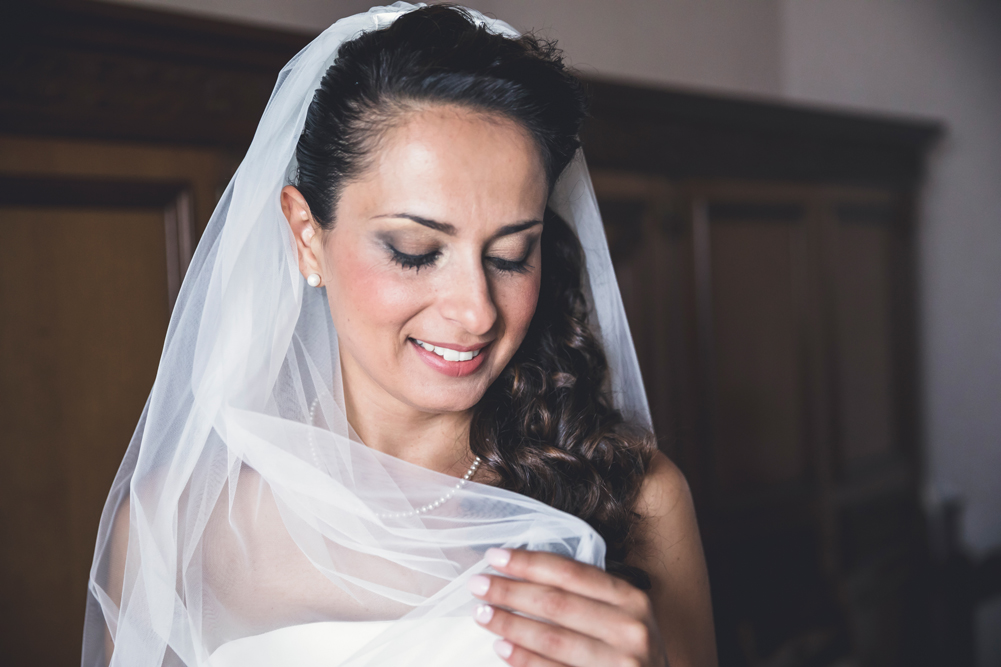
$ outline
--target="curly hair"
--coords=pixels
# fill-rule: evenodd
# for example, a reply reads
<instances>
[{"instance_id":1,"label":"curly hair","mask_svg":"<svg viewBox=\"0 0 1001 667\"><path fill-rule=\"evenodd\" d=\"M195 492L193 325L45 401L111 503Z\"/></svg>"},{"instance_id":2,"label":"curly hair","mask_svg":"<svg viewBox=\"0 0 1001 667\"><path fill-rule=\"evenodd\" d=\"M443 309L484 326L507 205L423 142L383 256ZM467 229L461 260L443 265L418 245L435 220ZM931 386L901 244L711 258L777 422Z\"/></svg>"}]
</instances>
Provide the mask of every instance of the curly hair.
<instances>
[{"instance_id":1,"label":"curly hair","mask_svg":"<svg viewBox=\"0 0 1001 667\"><path fill-rule=\"evenodd\" d=\"M625 421L606 394L608 366L604 351L588 322L588 307L582 285L585 255L575 234L553 211L546 210L542 236L542 273L538 306L524 341L508 365L474 408L470 431L470 449L481 458L493 484L534 498L587 521L606 541L606 569L642 588L650 587L646 573L624 562L634 545L638 518L633 508L656 445L651 434ZM568 70L556 45L527 34L515 40L486 31L459 7L435 5L405 13L386 28L364 34L342 45L311 102L296 152L298 167L296 184L318 223L327 230L335 224L337 202L346 183L363 174L386 131L410 110L429 104L452 104L508 118L520 124L533 139L541 157L550 191L580 146L579 133L586 113L587 99L579 80Z\"/></svg>"},{"instance_id":2,"label":"curly hair","mask_svg":"<svg viewBox=\"0 0 1001 667\"><path fill-rule=\"evenodd\" d=\"M474 409L470 435L470 449L484 460L484 466L498 477L500 486L534 498L585 520L606 540L606 569L645 590L651 585L645 572L624 562L635 543L635 527L638 517L632 509L656 446L651 434L625 421L612 404L606 391L608 366L604 351L588 323L588 307L582 288L583 251L572 229L551 210L547 210L542 239L542 276L538 306L525 339L511 361Z\"/></svg>"}]
</instances>

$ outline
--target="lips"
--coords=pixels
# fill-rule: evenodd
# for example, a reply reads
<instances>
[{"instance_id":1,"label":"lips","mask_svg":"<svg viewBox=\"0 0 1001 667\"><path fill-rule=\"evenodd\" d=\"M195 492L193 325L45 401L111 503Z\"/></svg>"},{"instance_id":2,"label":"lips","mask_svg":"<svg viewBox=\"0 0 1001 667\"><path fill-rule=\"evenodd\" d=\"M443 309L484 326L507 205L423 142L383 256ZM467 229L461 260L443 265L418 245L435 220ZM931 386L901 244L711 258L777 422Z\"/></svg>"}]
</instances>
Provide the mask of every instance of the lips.
<instances>
[{"instance_id":1,"label":"lips","mask_svg":"<svg viewBox=\"0 0 1001 667\"><path fill-rule=\"evenodd\" d=\"M486 355L484 353L490 343L473 346L444 345L437 343L410 338L409 340L422 360L435 370L450 377L463 377L471 374L481 367Z\"/></svg>"},{"instance_id":2,"label":"lips","mask_svg":"<svg viewBox=\"0 0 1001 667\"><path fill-rule=\"evenodd\" d=\"M469 361L477 356L482 348L476 349L449 347L439 345L416 339L411 339L417 344L421 346L427 351L432 352L448 361L457 361L462 362Z\"/></svg>"}]
</instances>

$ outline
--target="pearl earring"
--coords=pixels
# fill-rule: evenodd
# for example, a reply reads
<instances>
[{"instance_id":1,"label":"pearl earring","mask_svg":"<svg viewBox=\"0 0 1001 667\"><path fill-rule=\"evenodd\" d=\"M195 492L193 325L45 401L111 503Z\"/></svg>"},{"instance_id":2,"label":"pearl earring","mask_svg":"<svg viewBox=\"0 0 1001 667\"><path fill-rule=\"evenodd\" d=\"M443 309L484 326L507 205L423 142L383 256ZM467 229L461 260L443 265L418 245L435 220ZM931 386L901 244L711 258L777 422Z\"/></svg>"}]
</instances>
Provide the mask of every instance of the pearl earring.
<instances>
[{"instance_id":1,"label":"pearl earring","mask_svg":"<svg viewBox=\"0 0 1001 667\"><path fill-rule=\"evenodd\" d=\"M308 285L312 287L316 287L320 285L321 280L320 276L316 273L311 273L307 278Z\"/></svg>"}]
</instances>

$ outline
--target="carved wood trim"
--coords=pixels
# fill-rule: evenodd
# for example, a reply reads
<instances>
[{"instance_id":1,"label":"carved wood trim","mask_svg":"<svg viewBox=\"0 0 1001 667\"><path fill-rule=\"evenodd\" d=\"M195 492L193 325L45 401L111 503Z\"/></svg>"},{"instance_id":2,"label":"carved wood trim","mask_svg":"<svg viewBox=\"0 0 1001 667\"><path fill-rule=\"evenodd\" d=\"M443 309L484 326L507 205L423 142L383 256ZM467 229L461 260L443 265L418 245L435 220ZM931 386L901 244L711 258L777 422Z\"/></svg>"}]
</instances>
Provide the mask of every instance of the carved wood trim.
<instances>
[{"instance_id":1,"label":"carved wood trim","mask_svg":"<svg viewBox=\"0 0 1001 667\"><path fill-rule=\"evenodd\" d=\"M176 181L123 181L92 178L33 176L14 176L0 173L0 206L19 207L100 208L153 208L162 210L166 243L166 262L168 293L168 312L172 310L194 249L196 232L193 199L190 184Z\"/></svg>"}]
</instances>

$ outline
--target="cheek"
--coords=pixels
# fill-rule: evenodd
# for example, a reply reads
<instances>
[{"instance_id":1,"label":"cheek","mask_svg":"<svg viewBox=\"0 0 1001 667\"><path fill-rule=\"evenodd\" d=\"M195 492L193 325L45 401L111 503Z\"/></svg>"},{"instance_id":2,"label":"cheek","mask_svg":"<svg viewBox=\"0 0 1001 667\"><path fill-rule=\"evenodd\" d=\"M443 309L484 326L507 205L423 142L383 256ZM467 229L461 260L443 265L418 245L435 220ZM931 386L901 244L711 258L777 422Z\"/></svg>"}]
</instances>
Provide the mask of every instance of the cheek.
<instances>
[{"instance_id":1,"label":"cheek","mask_svg":"<svg viewBox=\"0 0 1001 667\"><path fill-rule=\"evenodd\" d=\"M516 343L520 344L527 331L535 312L539 295L540 275L537 271L531 277L527 276L523 279L509 285L503 286L495 292L497 301L497 306L503 315L503 319L510 335L516 339Z\"/></svg>"},{"instance_id":2,"label":"cheek","mask_svg":"<svg viewBox=\"0 0 1001 667\"><path fill-rule=\"evenodd\" d=\"M408 320L419 308L413 287L402 282L382 258L377 258L363 251L351 251L345 247L343 251L333 250L327 254L330 279L327 288L333 321L340 337L349 341L365 341L381 335L395 336L396 328L392 325L400 325Z\"/></svg>"}]
</instances>

